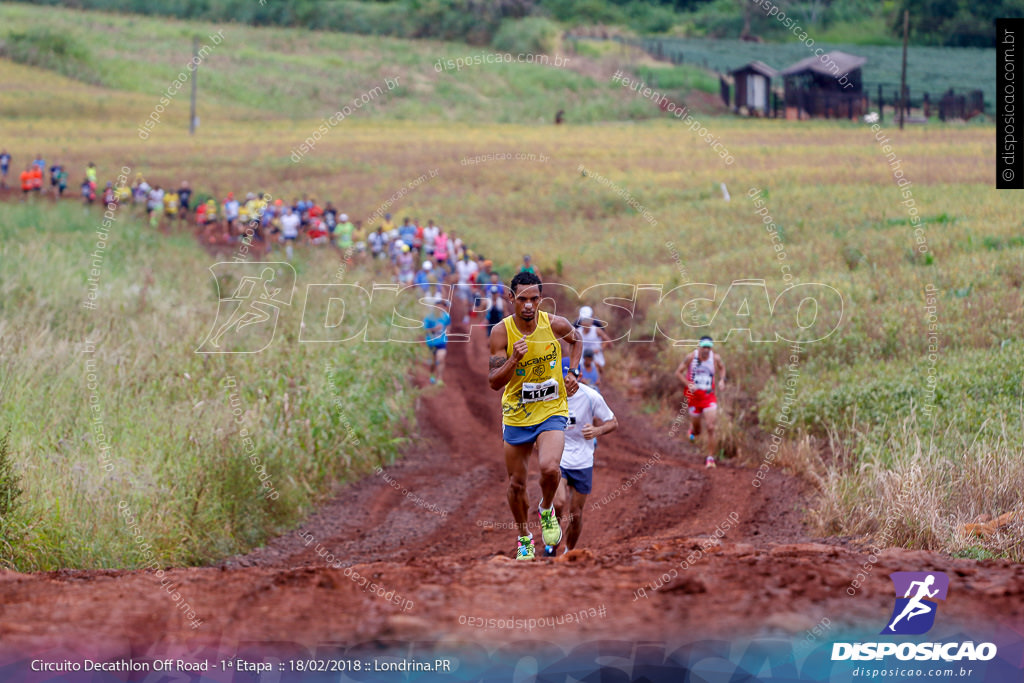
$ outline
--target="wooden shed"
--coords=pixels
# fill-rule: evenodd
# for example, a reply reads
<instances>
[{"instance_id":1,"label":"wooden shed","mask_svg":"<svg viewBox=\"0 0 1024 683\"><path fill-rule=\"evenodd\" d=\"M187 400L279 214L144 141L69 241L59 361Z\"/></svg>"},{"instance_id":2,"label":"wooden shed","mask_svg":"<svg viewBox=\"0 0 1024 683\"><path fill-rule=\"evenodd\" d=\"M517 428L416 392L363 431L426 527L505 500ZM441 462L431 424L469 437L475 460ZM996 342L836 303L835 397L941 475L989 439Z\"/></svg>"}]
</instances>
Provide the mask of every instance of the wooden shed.
<instances>
[{"instance_id":1,"label":"wooden shed","mask_svg":"<svg viewBox=\"0 0 1024 683\"><path fill-rule=\"evenodd\" d=\"M781 71L784 81L786 118L859 118L865 109L861 68L867 62L866 58L838 51L808 57Z\"/></svg>"},{"instance_id":2,"label":"wooden shed","mask_svg":"<svg viewBox=\"0 0 1024 683\"><path fill-rule=\"evenodd\" d=\"M744 106L750 115L770 116L772 112L772 80L778 78L779 72L761 61L753 61L742 67L730 72L734 82L735 93L733 110L738 113Z\"/></svg>"}]
</instances>

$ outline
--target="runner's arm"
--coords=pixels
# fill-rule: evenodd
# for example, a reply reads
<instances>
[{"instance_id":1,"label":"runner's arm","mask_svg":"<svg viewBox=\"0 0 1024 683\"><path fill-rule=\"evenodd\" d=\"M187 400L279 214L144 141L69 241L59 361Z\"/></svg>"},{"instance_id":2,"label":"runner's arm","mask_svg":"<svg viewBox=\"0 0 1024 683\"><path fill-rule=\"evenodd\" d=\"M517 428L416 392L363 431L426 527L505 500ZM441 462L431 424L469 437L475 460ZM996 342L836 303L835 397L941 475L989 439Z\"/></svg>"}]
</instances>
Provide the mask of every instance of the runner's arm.
<instances>
[{"instance_id":1,"label":"runner's arm","mask_svg":"<svg viewBox=\"0 0 1024 683\"><path fill-rule=\"evenodd\" d=\"M570 345L569 369L578 369L582 358L583 345L580 333L566 318L560 316L552 315L550 321L552 331L559 340ZM564 382L567 396L573 396L578 390L578 380L576 374L567 372L564 377Z\"/></svg>"},{"instance_id":2,"label":"runner's arm","mask_svg":"<svg viewBox=\"0 0 1024 683\"><path fill-rule=\"evenodd\" d=\"M689 384L688 372L690 359L688 355L679 365L674 373L676 377L684 386Z\"/></svg>"},{"instance_id":3,"label":"runner's arm","mask_svg":"<svg viewBox=\"0 0 1024 683\"><path fill-rule=\"evenodd\" d=\"M602 420L596 417L593 420L593 426L588 430L586 426L582 430L584 439L596 438L604 435L616 430L618 426L617 418L613 417L608 420Z\"/></svg>"},{"instance_id":4,"label":"runner's arm","mask_svg":"<svg viewBox=\"0 0 1024 683\"><path fill-rule=\"evenodd\" d=\"M691 375L692 363L694 356L688 354L677 369L676 376L688 391L692 392L696 391L696 386L692 381ZM697 354L696 350L693 354Z\"/></svg>"},{"instance_id":5,"label":"runner's arm","mask_svg":"<svg viewBox=\"0 0 1024 683\"><path fill-rule=\"evenodd\" d=\"M720 385L725 382L726 378L726 369L720 357L716 353L715 360L716 369L716 374L719 375L718 381Z\"/></svg>"},{"instance_id":6,"label":"runner's arm","mask_svg":"<svg viewBox=\"0 0 1024 683\"><path fill-rule=\"evenodd\" d=\"M551 327L556 337L563 341L570 346L569 352L570 356L569 368L575 368L579 367L582 357L583 349L582 339L578 330L566 318L555 315L550 316Z\"/></svg>"},{"instance_id":7,"label":"runner's arm","mask_svg":"<svg viewBox=\"0 0 1024 683\"><path fill-rule=\"evenodd\" d=\"M490 388L497 391L503 389L512 378L517 361L507 356L508 334L504 324L495 325L489 339L490 359L489 365L488 382Z\"/></svg>"}]
</instances>

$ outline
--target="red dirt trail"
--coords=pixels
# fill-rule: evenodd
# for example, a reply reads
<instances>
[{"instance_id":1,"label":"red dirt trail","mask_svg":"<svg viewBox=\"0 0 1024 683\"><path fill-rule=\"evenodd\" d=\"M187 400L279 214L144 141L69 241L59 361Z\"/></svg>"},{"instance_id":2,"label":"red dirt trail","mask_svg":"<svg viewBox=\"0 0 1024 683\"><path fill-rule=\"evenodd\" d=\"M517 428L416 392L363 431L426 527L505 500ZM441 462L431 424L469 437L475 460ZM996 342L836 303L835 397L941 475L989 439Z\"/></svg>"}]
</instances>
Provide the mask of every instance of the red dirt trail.
<instances>
[{"instance_id":1,"label":"red dirt trail","mask_svg":"<svg viewBox=\"0 0 1024 683\"><path fill-rule=\"evenodd\" d=\"M984 623L1024 631L1024 567L1003 561L974 562L931 552L883 550L855 598L846 591L869 557L832 540L808 538L800 522L806 496L797 480L773 470L759 489L750 486L754 470L725 465L705 471L696 452L654 425L613 386L605 394L620 420L620 430L600 440L594 486L585 512L581 549L568 558L516 562L502 455L498 394L486 387L487 341L479 327L469 343L451 343L445 386L425 386L418 411L420 441L399 463L344 488L300 527L253 552L212 567L171 569L167 573L203 623L193 630L151 571L64 571L30 574L0 571L0 649L25 652L61 647L113 657L138 655L154 643L185 648L230 641L300 643L438 640L493 643L525 638L576 641L620 637L661 640L668 636L801 635L825 617L835 626L864 623L881 629L892 605L891 571L944 570L952 580L941 614L961 624ZM603 613L553 628L480 628L475 619L541 619L592 609ZM679 566L733 515L723 539L684 569ZM360 588L357 573L399 596L392 602ZM528 491L534 506L539 498L535 457Z\"/></svg>"}]
</instances>

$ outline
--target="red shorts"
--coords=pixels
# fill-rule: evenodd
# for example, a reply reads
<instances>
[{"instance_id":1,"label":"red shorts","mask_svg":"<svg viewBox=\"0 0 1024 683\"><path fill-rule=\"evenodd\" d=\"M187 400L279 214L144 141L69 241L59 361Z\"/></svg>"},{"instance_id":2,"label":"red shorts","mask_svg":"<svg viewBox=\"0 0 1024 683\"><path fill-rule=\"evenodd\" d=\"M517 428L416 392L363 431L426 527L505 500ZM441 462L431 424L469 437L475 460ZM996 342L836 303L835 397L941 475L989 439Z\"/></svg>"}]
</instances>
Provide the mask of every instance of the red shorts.
<instances>
[{"instance_id":1,"label":"red shorts","mask_svg":"<svg viewBox=\"0 0 1024 683\"><path fill-rule=\"evenodd\" d=\"M714 392L707 392L699 390L695 392L686 392L690 415L695 417L700 415L705 410L711 408L717 408L717 400Z\"/></svg>"}]
</instances>

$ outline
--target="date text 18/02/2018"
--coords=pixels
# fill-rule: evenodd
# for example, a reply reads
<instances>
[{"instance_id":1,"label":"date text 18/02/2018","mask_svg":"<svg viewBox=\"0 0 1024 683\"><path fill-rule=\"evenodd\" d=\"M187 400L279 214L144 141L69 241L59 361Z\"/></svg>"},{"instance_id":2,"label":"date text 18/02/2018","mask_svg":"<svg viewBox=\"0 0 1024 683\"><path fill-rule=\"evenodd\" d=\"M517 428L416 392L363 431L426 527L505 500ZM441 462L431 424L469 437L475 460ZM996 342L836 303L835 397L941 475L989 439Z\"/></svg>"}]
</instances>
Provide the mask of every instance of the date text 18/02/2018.
<instances>
[{"instance_id":1,"label":"date text 18/02/2018","mask_svg":"<svg viewBox=\"0 0 1024 683\"><path fill-rule=\"evenodd\" d=\"M336 659L314 660L289 660L284 663L289 671L303 672L307 671L316 672L371 671L424 671L443 672L452 671L452 662L448 659L438 659L431 661L421 661L413 659L369 658L367 659L350 659L340 660Z\"/></svg>"}]
</instances>

